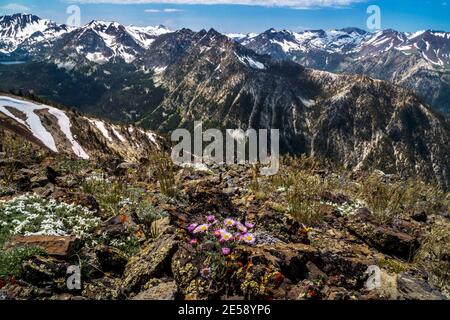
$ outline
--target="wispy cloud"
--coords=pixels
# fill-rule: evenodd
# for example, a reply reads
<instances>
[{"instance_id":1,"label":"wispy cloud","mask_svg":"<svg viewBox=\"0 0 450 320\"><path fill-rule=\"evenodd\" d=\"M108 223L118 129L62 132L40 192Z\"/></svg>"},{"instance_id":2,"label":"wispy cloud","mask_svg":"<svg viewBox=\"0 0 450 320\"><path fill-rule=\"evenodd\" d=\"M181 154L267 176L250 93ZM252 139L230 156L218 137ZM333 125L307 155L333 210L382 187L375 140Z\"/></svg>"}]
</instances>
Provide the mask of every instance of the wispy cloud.
<instances>
[{"instance_id":1,"label":"wispy cloud","mask_svg":"<svg viewBox=\"0 0 450 320\"><path fill-rule=\"evenodd\" d=\"M24 13L30 11L30 10L31 9L26 6L20 4L14 3L10 3L5 5L0 6L0 11L4 11L18 13Z\"/></svg>"},{"instance_id":2,"label":"wispy cloud","mask_svg":"<svg viewBox=\"0 0 450 320\"><path fill-rule=\"evenodd\" d=\"M167 8L165 9L149 9L143 10L147 13L173 13L182 12L185 10L172 8Z\"/></svg>"},{"instance_id":3,"label":"wispy cloud","mask_svg":"<svg viewBox=\"0 0 450 320\"><path fill-rule=\"evenodd\" d=\"M67 0L68 2L85 3L93 3L100 4L98 3L111 4L176 4L180 5L185 4L201 4L206 5L223 4L227 4L255 6L282 7L299 8L306 9L304 8L323 7L344 7L356 3L366 2L368 0Z\"/></svg>"}]
</instances>

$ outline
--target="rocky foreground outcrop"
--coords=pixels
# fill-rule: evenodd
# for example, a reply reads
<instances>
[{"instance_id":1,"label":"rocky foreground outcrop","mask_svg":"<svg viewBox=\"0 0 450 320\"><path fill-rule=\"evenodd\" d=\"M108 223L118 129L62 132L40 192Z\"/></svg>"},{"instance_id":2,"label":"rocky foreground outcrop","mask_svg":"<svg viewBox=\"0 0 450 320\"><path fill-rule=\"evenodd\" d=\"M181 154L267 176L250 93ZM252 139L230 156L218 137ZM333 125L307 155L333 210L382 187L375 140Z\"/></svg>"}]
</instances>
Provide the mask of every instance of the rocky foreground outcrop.
<instances>
[{"instance_id":1,"label":"rocky foreground outcrop","mask_svg":"<svg viewBox=\"0 0 450 320\"><path fill-rule=\"evenodd\" d=\"M82 179L90 177L95 172L88 168L79 172L58 172L59 178L42 186L29 184L27 190L53 198L65 199L88 206L100 220L92 235L74 243L74 237L30 236L15 237L5 244L5 248L17 248L28 243L36 244L44 250L23 261L21 276L0 276L0 298L5 299L164 299L331 299L446 299L448 284L438 288L430 283L430 273L414 264L414 258L423 243L425 232L433 221L449 222L445 215L434 215L402 217L388 224L380 224L367 208L340 210L347 197L329 192L323 194L324 204L319 208L324 219L320 225L311 228L294 219L280 208L287 191L280 188L264 197L252 190L252 169L245 166L224 167L213 166L210 172L196 172L186 168L176 172L178 195L174 198L162 196L158 188L158 182L151 178L137 182L130 172L116 171L122 184L135 183L147 186L140 190L154 198L151 210L162 210L166 215L147 225L137 211L125 212L121 209L114 216L104 217L106 211L92 195L74 192ZM67 268L72 265L81 266L81 288L67 288ZM138 242L136 247L118 245L118 239L128 239L132 236ZM225 231L234 228L246 233L230 234L234 240L229 242ZM2 197L8 203L17 191L13 191ZM32 175L27 179L32 180L33 170L21 174Z\"/></svg>"}]
</instances>

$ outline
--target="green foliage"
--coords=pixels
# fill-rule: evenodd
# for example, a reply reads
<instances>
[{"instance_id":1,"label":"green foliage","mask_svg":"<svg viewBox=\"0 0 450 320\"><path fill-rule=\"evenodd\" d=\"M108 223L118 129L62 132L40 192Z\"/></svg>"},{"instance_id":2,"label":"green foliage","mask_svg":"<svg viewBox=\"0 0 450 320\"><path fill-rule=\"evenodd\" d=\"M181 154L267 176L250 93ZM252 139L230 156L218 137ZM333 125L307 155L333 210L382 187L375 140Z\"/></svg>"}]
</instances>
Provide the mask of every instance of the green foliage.
<instances>
[{"instance_id":1,"label":"green foliage","mask_svg":"<svg viewBox=\"0 0 450 320\"><path fill-rule=\"evenodd\" d=\"M95 173L83 181L81 187L84 193L92 195L98 202L102 212L103 216L113 216L119 214L126 204L133 202L129 197L133 195L128 188L126 184L111 178L104 178L102 174L98 173ZM133 198L134 201L138 202L139 198Z\"/></svg>"},{"instance_id":2,"label":"green foliage","mask_svg":"<svg viewBox=\"0 0 450 320\"><path fill-rule=\"evenodd\" d=\"M389 258L383 258L383 259L379 261L379 266L382 268L388 269L388 270L392 271L397 274L404 272L407 270L406 266L399 262L399 261Z\"/></svg>"},{"instance_id":3,"label":"green foliage","mask_svg":"<svg viewBox=\"0 0 450 320\"><path fill-rule=\"evenodd\" d=\"M362 187L359 191L359 195L367 204L369 208L377 219L382 223L391 223L395 217L403 213L402 206L403 203L406 198L406 194L404 193L404 189L401 182L389 183L384 182L380 176L376 174L372 174L367 178L362 180Z\"/></svg>"},{"instance_id":4,"label":"green foliage","mask_svg":"<svg viewBox=\"0 0 450 320\"><path fill-rule=\"evenodd\" d=\"M311 226L320 225L323 220L323 216L320 212L319 208L321 204L320 201L320 196L323 192L325 187L324 181L312 172L320 168L320 164L313 157L302 156L297 158L291 157L286 157L282 159L282 164L278 174L271 178L272 190L282 189L286 191L286 196L288 212L292 217L305 224ZM276 207L282 208L281 205Z\"/></svg>"},{"instance_id":5,"label":"green foliage","mask_svg":"<svg viewBox=\"0 0 450 320\"><path fill-rule=\"evenodd\" d=\"M34 256L46 253L41 248L29 246L27 247L22 247L12 248L5 251L0 251L0 276L11 276L20 277L22 273L22 266L23 262Z\"/></svg>"},{"instance_id":6,"label":"green foliage","mask_svg":"<svg viewBox=\"0 0 450 320\"><path fill-rule=\"evenodd\" d=\"M0 152L4 152L5 154L4 160L6 160L1 168L0 178L2 178L3 183L8 186L13 182L14 176L19 168L17 161L27 161L33 156L32 147L31 143L17 137L4 130L0 130Z\"/></svg>"},{"instance_id":7,"label":"green foliage","mask_svg":"<svg viewBox=\"0 0 450 320\"><path fill-rule=\"evenodd\" d=\"M149 200L145 199L142 201L140 201L137 205L136 209L136 213L138 217L143 224L149 228L150 228L153 222L157 220L168 216L168 214L164 211L157 210Z\"/></svg>"},{"instance_id":8,"label":"green foliage","mask_svg":"<svg viewBox=\"0 0 450 320\"><path fill-rule=\"evenodd\" d=\"M128 233L123 234L120 238L116 238L109 241L99 241L102 243L109 246L114 247L120 250L130 257L137 253L139 253L138 252L140 248L140 242L138 238L133 234L132 230L128 230Z\"/></svg>"},{"instance_id":9,"label":"green foliage","mask_svg":"<svg viewBox=\"0 0 450 320\"><path fill-rule=\"evenodd\" d=\"M383 224L391 224L395 218L423 211L429 214L437 214L450 210L450 194L444 192L434 185L427 184L416 178L405 180L398 178L386 176L379 172L375 172L355 178L347 172L319 175L315 172L327 172L327 166L322 164L310 157L303 156L298 158L290 157L284 157L278 174L270 178L270 187L263 191L267 194L281 188L286 191L286 198L289 213L300 221L307 224L315 224L320 223L322 216L317 213L321 198L325 193L340 194L349 198L351 202L343 207L353 208L350 204L355 203L359 206L367 206L372 212L377 220Z\"/></svg>"},{"instance_id":10,"label":"green foliage","mask_svg":"<svg viewBox=\"0 0 450 320\"><path fill-rule=\"evenodd\" d=\"M90 165L90 164L89 160L77 159L72 159L64 157L61 163L59 164L58 171L64 171L73 174L80 174L84 171L89 169Z\"/></svg>"}]
</instances>

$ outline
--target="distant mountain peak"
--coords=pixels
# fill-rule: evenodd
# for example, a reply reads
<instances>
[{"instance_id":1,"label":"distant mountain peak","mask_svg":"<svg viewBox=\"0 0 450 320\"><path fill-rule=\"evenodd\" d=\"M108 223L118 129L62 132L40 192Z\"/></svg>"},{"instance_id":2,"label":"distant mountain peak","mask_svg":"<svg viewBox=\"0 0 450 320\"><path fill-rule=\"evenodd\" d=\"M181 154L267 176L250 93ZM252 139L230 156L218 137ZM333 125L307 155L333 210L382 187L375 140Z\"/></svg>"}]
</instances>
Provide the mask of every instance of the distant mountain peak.
<instances>
[{"instance_id":1,"label":"distant mountain peak","mask_svg":"<svg viewBox=\"0 0 450 320\"><path fill-rule=\"evenodd\" d=\"M58 25L51 20L43 19L37 16L30 14L17 13L12 15L7 15L0 18L0 52L7 53L11 52L17 49L18 46L37 33L43 34L47 29L56 27Z\"/></svg>"},{"instance_id":2,"label":"distant mountain peak","mask_svg":"<svg viewBox=\"0 0 450 320\"><path fill-rule=\"evenodd\" d=\"M362 29L355 27L346 27L348 28L343 28L338 30L341 31L348 33L357 33L361 35L364 35L368 33L368 32Z\"/></svg>"}]
</instances>

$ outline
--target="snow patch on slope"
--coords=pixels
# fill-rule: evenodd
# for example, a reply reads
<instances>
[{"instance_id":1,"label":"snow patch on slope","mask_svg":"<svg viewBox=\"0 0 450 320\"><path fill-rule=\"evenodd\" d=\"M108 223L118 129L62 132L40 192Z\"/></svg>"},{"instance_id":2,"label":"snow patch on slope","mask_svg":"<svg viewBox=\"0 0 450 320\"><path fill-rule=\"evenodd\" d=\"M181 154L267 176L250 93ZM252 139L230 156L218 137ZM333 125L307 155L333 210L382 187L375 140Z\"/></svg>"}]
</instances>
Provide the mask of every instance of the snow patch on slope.
<instances>
[{"instance_id":1,"label":"snow patch on slope","mask_svg":"<svg viewBox=\"0 0 450 320\"><path fill-rule=\"evenodd\" d=\"M112 127L112 130L115 136L119 138L119 139L122 143L126 142L126 140L118 131L115 127Z\"/></svg>"},{"instance_id":2,"label":"snow patch on slope","mask_svg":"<svg viewBox=\"0 0 450 320\"><path fill-rule=\"evenodd\" d=\"M88 121L96 127L108 141L113 142L113 140L108 131L106 128L105 124L103 121L99 120L88 119Z\"/></svg>"},{"instance_id":3,"label":"snow patch on slope","mask_svg":"<svg viewBox=\"0 0 450 320\"><path fill-rule=\"evenodd\" d=\"M42 142L46 146L51 150L55 152L58 152L55 142L52 135L47 131L43 125L39 116L34 111L44 109L47 107L45 106L39 106L26 101L15 99L8 97L4 96L0 96L0 112L22 124L30 130L34 136ZM17 117L9 111L6 107L11 107L25 114L26 118L25 121Z\"/></svg>"},{"instance_id":4,"label":"snow patch on slope","mask_svg":"<svg viewBox=\"0 0 450 320\"><path fill-rule=\"evenodd\" d=\"M249 66L256 69L262 70L266 69L265 65L263 63L259 62L248 56L242 56L242 57L235 53L236 56L242 64Z\"/></svg>"},{"instance_id":5,"label":"snow patch on slope","mask_svg":"<svg viewBox=\"0 0 450 320\"><path fill-rule=\"evenodd\" d=\"M76 156L83 159L89 159L89 156L87 154L80 145L74 138L71 131L71 122L68 116L62 111L58 109L52 108L48 108L48 112L57 118L59 127L71 144L72 145L72 149Z\"/></svg>"},{"instance_id":6,"label":"snow patch on slope","mask_svg":"<svg viewBox=\"0 0 450 320\"><path fill-rule=\"evenodd\" d=\"M57 118L59 128L71 144L73 152L79 157L85 159L89 159L89 157L80 145L74 138L71 131L71 123L69 118L63 111L50 106L13 98L6 96L0 96L0 112L13 119L28 128L32 134L51 150L58 153L58 150L54 139L52 135L43 125L39 116L35 111L43 110L47 110L49 113ZM7 107L13 108L19 111L25 115L26 121L14 115Z\"/></svg>"}]
</instances>

